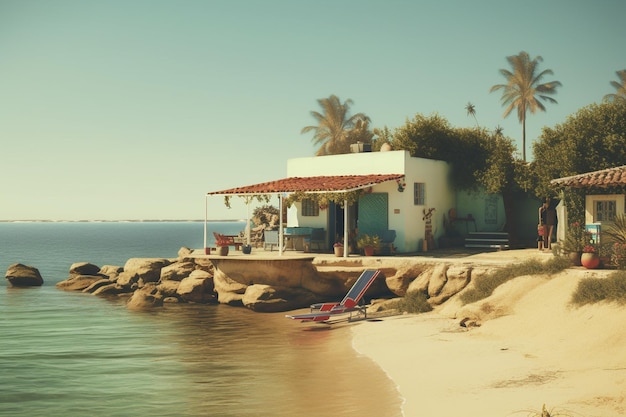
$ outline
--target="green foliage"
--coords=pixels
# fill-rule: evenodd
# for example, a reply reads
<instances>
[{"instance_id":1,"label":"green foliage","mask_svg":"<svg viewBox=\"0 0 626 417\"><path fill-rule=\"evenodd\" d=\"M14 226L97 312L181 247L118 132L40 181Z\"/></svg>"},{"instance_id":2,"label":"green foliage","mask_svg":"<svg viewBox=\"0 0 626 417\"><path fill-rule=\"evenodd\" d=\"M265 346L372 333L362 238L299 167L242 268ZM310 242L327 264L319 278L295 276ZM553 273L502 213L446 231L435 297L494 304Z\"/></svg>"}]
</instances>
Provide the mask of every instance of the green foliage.
<instances>
[{"instance_id":1,"label":"green foliage","mask_svg":"<svg viewBox=\"0 0 626 417\"><path fill-rule=\"evenodd\" d=\"M626 215L622 213L617 214L612 224L609 225L609 227L602 231L602 238L608 238L611 242L618 243L626 244Z\"/></svg>"},{"instance_id":2,"label":"green foliage","mask_svg":"<svg viewBox=\"0 0 626 417\"><path fill-rule=\"evenodd\" d=\"M313 143L320 146L316 154L317 156L338 154L350 152L349 145L356 142L358 140L364 143L371 143L371 139L373 135L369 131L368 125L370 121L369 117L362 113L349 116L349 110L354 101L348 99L343 104L337 96L331 95L330 97L319 99L318 103L322 109L322 113L315 111L310 111L318 125L307 126L302 129L301 133L307 133L313 130L314 134L312 139ZM353 139L355 142L349 142Z\"/></svg>"},{"instance_id":3,"label":"green foliage","mask_svg":"<svg viewBox=\"0 0 626 417\"><path fill-rule=\"evenodd\" d=\"M506 79L508 83L491 86L490 92L502 90L501 102L506 108L503 117L506 118L513 110L517 110L518 119L523 126L522 132L523 160L526 161L526 149L525 124L527 112L534 113L538 110L546 111L542 101L557 103L550 95L556 94L556 88L562 85L559 81L552 81L545 83L541 83L544 76L553 74L552 70L538 71L539 63L543 60L540 55L531 60L527 52L521 51L518 55L508 56L507 60L513 71L501 68L500 72Z\"/></svg>"},{"instance_id":4,"label":"green foliage","mask_svg":"<svg viewBox=\"0 0 626 417\"><path fill-rule=\"evenodd\" d=\"M259 206L254 209L252 214L256 225L260 225L258 224L263 224L267 225L271 223L271 217L279 215L279 209L272 205L262 205L264 206Z\"/></svg>"},{"instance_id":5,"label":"green foliage","mask_svg":"<svg viewBox=\"0 0 626 417\"><path fill-rule=\"evenodd\" d=\"M348 206L349 206L357 202L365 190L360 189L356 191L329 193L313 193L297 192L291 193L288 197L284 199L284 204L289 208L294 202L298 202L307 199L316 201L320 207L324 206L328 206L329 202L333 202L343 208L347 200Z\"/></svg>"},{"instance_id":6,"label":"green foliage","mask_svg":"<svg viewBox=\"0 0 626 417\"><path fill-rule=\"evenodd\" d=\"M427 302L428 296L425 292L419 291L414 291L408 293L402 298L395 303L394 307L401 312L405 312L413 314L417 314L432 311L432 306Z\"/></svg>"},{"instance_id":7,"label":"green foliage","mask_svg":"<svg viewBox=\"0 0 626 417\"><path fill-rule=\"evenodd\" d=\"M489 193L497 193L511 187L515 187L515 170L513 154L515 149L512 140L496 133L492 134L488 130L479 128L452 128L446 119L436 114L427 117L417 113L412 120L407 120L405 125L395 130L393 136L392 145L394 149L404 149L409 151L412 156L445 161L451 163L453 184L457 189L476 190L482 186Z\"/></svg>"},{"instance_id":8,"label":"green foliage","mask_svg":"<svg viewBox=\"0 0 626 417\"><path fill-rule=\"evenodd\" d=\"M570 224L567 228L567 232L564 240L562 244L562 249L566 252L582 252L584 247L588 242L588 237L585 228L584 223L575 222Z\"/></svg>"},{"instance_id":9,"label":"green foliage","mask_svg":"<svg viewBox=\"0 0 626 417\"><path fill-rule=\"evenodd\" d=\"M602 301L617 302L621 304L626 303L626 271L616 271L606 278L586 278L580 281L577 288L572 297L571 303L578 306L595 303Z\"/></svg>"},{"instance_id":10,"label":"green foliage","mask_svg":"<svg viewBox=\"0 0 626 417\"><path fill-rule=\"evenodd\" d=\"M357 246L360 250L366 247L371 247L377 250L380 246L381 240L379 236L377 235L371 235L363 234L357 237Z\"/></svg>"},{"instance_id":11,"label":"green foliage","mask_svg":"<svg viewBox=\"0 0 626 417\"><path fill-rule=\"evenodd\" d=\"M460 299L465 304L472 303L481 300L490 296L497 287L519 276L543 274L555 274L567 268L571 265L569 259L562 257L554 257L545 262L542 262L532 259L519 264L510 265L499 269L493 272L480 277L474 281L474 287L468 289L460 295Z\"/></svg>"},{"instance_id":12,"label":"green foliage","mask_svg":"<svg viewBox=\"0 0 626 417\"><path fill-rule=\"evenodd\" d=\"M533 145L535 163L534 168L540 181L536 189L536 196L545 196L554 194L554 189L549 183L551 179L564 177L623 165L626 160L626 100L617 100L610 103L592 104L579 110L576 114L568 117L567 121L552 128L544 128L540 137Z\"/></svg>"}]
</instances>

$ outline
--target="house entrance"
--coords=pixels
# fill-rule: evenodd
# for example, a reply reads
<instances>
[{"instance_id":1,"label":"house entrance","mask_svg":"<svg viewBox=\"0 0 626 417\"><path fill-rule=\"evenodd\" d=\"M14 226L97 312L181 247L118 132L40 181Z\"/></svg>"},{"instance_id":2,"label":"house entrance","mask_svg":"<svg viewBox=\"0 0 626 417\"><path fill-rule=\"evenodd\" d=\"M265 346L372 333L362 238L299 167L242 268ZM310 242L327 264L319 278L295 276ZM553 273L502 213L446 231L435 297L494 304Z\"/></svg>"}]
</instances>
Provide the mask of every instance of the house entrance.
<instances>
[{"instance_id":1,"label":"house entrance","mask_svg":"<svg viewBox=\"0 0 626 417\"><path fill-rule=\"evenodd\" d=\"M381 236L388 228L388 193L371 193L362 195L359 199L358 208L358 234L378 235Z\"/></svg>"}]
</instances>

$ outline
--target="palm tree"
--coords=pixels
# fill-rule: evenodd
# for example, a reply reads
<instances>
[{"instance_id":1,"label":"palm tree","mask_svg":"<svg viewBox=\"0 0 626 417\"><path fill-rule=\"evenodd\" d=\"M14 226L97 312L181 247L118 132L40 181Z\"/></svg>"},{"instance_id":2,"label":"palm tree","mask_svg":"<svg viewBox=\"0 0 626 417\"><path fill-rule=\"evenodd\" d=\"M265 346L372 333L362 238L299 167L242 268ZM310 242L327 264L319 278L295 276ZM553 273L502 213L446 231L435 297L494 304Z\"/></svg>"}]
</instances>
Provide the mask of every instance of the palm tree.
<instances>
[{"instance_id":1,"label":"palm tree","mask_svg":"<svg viewBox=\"0 0 626 417\"><path fill-rule=\"evenodd\" d=\"M475 119L477 127L479 127L479 125L476 116L476 112L474 104L473 104L470 102L468 102L465 108L468 116L472 116Z\"/></svg>"},{"instance_id":2,"label":"palm tree","mask_svg":"<svg viewBox=\"0 0 626 417\"><path fill-rule=\"evenodd\" d=\"M544 111L546 110L541 100L553 103L557 103L557 101L548 95L556 94L556 88L562 84L558 81L553 81L545 83L541 83L544 76L553 74L552 70L545 70L538 72L538 64L543 60L540 55L531 61L527 52L523 51L516 55L507 57L507 60L512 68L512 72L506 69L501 69L500 72L507 80L507 84L499 84L491 87L490 92L492 92L502 89L503 91L501 99L503 105L507 106L503 115L505 119L516 107L518 115L518 118L523 128L522 136L523 158L526 162L526 112L536 113L537 109Z\"/></svg>"},{"instance_id":3,"label":"palm tree","mask_svg":"<svg viewBox=\"0 0 626 417\"><path fill-rule=\"evenodd\" d=\"M626 69L622 70L615 71L620 81L611 81L611 85L618 91L614 94L608 94L603 97L603 101L612 102L619 99L626 99Z\"/></svg>"},{"instance_id":4,"label":"palm tree","mask_svg":"<svg viewBox=\"0 0 626 417\"><path fill-rule=\"evenodd\" d=\"M315 131L312 141L317 145L321 145L317 151L315 156L330 155L345 152L347 137L347 132L356 126L358 121L370 122L370 118L361 112L349 117L349 107L354 103L349 99L342 104L337 96L331 95L330 97L317 100L319 105L323 108L323 114L316 111L311 111L311 115L317 120L318 126L307 126L302 129L300 133L306 133L310 131Z\"/></svg>"}]
</instances>

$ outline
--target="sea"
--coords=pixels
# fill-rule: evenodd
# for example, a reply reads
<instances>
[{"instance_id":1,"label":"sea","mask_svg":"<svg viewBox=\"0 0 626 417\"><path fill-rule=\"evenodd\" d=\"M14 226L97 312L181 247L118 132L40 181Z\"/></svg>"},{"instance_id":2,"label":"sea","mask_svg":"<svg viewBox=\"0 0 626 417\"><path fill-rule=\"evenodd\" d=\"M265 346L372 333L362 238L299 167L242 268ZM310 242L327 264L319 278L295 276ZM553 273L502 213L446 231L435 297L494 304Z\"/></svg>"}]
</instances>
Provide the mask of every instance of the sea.
<instances>
[{"instance_id":1,"label":"sea","mask_svg":"<svg viewBox=\"0 0 626 417\"><path fill-rule=\"evenodd\" d=\"M148 311L128 310L123 298L107 298L56 289L55 284L68 278L69 267L76 262L123 266L127 259L137 257L175 258L180 247L203 248L204 222L0 222L0 270L4 271L15 262L38 268L45 282L42 287L14 288L3 278L0 283L0 416L225 416L272 416L401 417L401 399L395 385L377 365L351 348L351 329L356 323L334 326L301 324L287 319L280 313L257 313L241 307L217 305L171 304ZM234 235L244 229L245 221L209 222L209 231Z\"/></svg>"}]
</instances>

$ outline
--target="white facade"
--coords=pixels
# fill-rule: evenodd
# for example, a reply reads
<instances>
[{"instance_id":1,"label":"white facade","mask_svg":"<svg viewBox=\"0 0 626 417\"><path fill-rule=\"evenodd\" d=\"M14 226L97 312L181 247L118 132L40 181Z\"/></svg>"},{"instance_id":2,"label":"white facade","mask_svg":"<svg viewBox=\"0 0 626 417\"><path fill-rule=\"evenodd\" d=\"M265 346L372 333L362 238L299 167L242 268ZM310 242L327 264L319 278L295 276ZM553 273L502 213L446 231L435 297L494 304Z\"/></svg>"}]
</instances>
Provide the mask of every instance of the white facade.
<instances>
[{"instance_id":1,"label":"white facade","mask_svg":"<svg viewBox=\"0 0 626 417\"><path fill-rule=\"evenodd\" d=\"M287 171L288 177L305 177L327 175L405 174L405 188L403 192L398 190L398 184L394 181L384 183L373 186L371 192L387 195L388 228L397 231L394 243L399 253L415 252L421 249L421 243L425 236L424 210L435 209L432 219L432 227L435 240L444 234L443 220L449 209L456 207L455 193L449 182L450 166L445 162L411 157L408 151L389 151L385 152L370 152L288 159ZM320 210L319 216L302 216L300 212L301 206L298 202L288 211L288 226L329 228L329 210ZM424 202L416 201L414 192L417 183L424 186Z\"/></svg>"}]
</instances>

